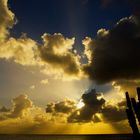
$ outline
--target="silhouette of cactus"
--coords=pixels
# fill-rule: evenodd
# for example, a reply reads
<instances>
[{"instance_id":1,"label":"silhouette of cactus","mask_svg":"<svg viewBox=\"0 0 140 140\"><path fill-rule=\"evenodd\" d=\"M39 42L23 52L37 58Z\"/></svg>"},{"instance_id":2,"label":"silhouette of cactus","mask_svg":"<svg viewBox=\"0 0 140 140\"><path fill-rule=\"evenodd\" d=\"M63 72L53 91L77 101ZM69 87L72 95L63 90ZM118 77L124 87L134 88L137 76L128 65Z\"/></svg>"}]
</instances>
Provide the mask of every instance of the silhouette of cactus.
<instances>
[{"instance_id":1,"label":"silhouette of cactus","mask_svg":"<svg viewBox=\"0 0 140 140\"><path fill-rule=\"evenodd\" d=\"M127 106L126 111L126 115L127 113L128 120L133 132L133 134L139 134L138 126L137 125L136 121L138 120L140 126L140 87L137 88L138 102L136 102L135 98L131 98L129 97L129 93L127 92L125 93L126 97Z\"/></svg>"}]
</instances>

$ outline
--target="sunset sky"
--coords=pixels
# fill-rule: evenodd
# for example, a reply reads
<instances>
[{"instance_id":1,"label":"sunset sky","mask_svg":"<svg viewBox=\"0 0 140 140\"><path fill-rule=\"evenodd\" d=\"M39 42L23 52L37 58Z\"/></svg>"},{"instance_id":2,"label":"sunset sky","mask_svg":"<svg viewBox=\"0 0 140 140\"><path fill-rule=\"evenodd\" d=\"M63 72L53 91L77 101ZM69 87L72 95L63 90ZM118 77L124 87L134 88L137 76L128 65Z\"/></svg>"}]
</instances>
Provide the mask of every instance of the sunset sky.
<instances>
[{"instance_id":1,"label":"sunset sky","mask_svg":"<svg viewBox=\"0 0 140 140\"><path fill-rule=\"evenodd\" d=\"M0 0L0 133L19 133L42 134L96 134L131 133L125 112L125 91L129 91L131 96L135 97L135 88L140 85L140 5L139 0Z\"/></svg>"}]
</instances>

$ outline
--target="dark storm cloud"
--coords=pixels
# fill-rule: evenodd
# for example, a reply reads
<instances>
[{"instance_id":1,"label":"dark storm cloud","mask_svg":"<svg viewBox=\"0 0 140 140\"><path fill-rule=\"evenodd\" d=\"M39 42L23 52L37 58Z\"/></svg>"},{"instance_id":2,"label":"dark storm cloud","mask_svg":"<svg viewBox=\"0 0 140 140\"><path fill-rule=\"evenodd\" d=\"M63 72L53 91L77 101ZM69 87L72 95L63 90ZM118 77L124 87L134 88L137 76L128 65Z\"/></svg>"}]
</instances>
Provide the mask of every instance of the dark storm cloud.
<instances>
[{"instance_id":1,"label":"dark storm cloud","mask_svg":"<svg viewBox=\"0 0 140 140\"><path fill-rule=\"evenodd\" d=\"M115 104L108 103L100 94L97 94L95 90L94 90L89 91L89 92L82 95L83 103L84 101L85 106L84 106L80 109L78 109L72 112L71 113L68 117L68 121L69 123L82 122L89 122L93 121L94 123L103 122L117 122L122 121L127 119L125 111L126 107L126 102L124 100L119 102Z\"/></svg>"},{"instance_id":2,"label":"dark storm cloud","mask_svg":"<svg viewBox=\"0 0 140 140\"><path fill-rule=\"evenodd\" d=\"M105 100L103 98L99 99L97 98L101 96L99 93L98 95L94 89L90 91L89 92L82 95L82 99L84 104L85 104L81 109L77 110L70 115L68 119L68 122L85 122L92 121L93 117L93 115L100 111L102 106L105 102Z\"/></svg>"},{"instance_id":3,"label":"dark storm cloud","mask_svg":"<svg viewBox=\"0 0 140 140\"><path fill-rule=\"evenodd\" d=\"M125 101L118 102L117 104L106 103L108 102L103 98L101 94L95 93L97 92L93 89L82 95L81 99L84 104L84 106L80 108L77 108L76 105L77 104L76 101L69 100L69 99L55 103L55 102L47 104L46 111L46 113L50 113L53 115L51 116L56 116L60 113L66 114L67 115L66 118L68 123L77 123L84 122L82 123L94 121L92 122L96 123L101 122L118 122L126 119L125 107L126 105ZM98 115L99 113L100 115L100 116Z\"/></svg>"},{"instance_id":4,"label":"dark storm cloud","mask_svg":"<svg viewBox=\"0 0 140 140\"><path fill-rule=\"evenodd\" d=\"M48 103L46 109L46 113L51 113L55 115L57 115L59 113L70 114L67 117L67 121L70 122L88 122L93 120L93 114L94 116L98 111L99 113L101 109L105 102L105 101L101 96L101 94L97 94L95 90L94 89L92 90L87 92L82 95L81 99L84 104L84 106L79 109L76 105L77 104L76 101L75 101L68 99L63 101L57 102ZM99 120L95 115L94 119L94 120L99 121ZM99 98L101 99L98 99Z\"/></svg>"},{"instance_id":5,"label":"dark storm cloud","mask_svg":"<svg viewBox=\"0 0 140 140\"><path fill-rule=\"evenodd\" d=\"M93 40L91 52L91 63L90 63L84 67L85 72L88 74L91 79L95 80L99 83L103 83L115 80L126 79L139 79L140 77L140 23L139 18L135 16L131 16L131 17L122 19L110 30L100 29L97 33L97 37Z\"/></svg>"}]
</instances>

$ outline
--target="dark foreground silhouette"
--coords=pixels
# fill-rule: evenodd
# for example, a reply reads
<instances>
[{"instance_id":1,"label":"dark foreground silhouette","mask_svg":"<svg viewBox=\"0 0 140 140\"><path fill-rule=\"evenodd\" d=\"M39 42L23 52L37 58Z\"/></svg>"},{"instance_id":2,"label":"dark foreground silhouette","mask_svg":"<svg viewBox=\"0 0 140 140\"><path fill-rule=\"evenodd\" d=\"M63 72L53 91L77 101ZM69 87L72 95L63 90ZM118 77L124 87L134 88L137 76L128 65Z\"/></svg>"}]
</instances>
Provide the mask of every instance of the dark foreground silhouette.
<instances>
[{"instance_id":1,"label":"dark foreground silhouette","mask_svg":"<svg viewBox=\"0 0 140 140\"><path fill-rule=\"evenodd\" d=\"M131 128L132 128L133 134L135 136L137 136L138 135L139 137L139 132L138 125L140 125L140 87L137 88L137 94L138 100L137 102L135 98L131 98L130 99L129 94L128 92L124 93L126 94L126 98L127 106L126 111L129 123ZM136 123L138 122L139 124Z\"/></svg>"}]
</instances>

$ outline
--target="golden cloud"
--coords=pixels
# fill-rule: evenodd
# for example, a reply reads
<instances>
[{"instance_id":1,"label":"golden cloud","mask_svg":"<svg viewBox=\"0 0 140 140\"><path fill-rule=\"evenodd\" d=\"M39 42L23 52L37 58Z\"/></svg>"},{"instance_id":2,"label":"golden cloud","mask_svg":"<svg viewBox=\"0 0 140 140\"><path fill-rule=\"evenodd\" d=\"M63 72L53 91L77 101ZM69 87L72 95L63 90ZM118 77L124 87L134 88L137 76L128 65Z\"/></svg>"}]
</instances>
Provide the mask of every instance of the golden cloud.
<instances>
[{"instance_id":1,"label":"golden cloud","mask_svg":"<svg viewBox=\"0 0 140 140\"><path fill-rule=\"evenodd\" d=\"M79 55L75 53L73 46L75 41L75 37L70 39L65 37L60 33L55 33L52 35L46 33L42 36L43 42L40 44L30 38L27 37L24 33L20 38L16 38L10 37L9 29L10 27L11 29L15 22L14 19L15 15L9 9L7 5L7 0L3 0L1 1L0 2L0 13L1 11L0 20L0 39L1 37L0 41L0 58L3 59L13 60L14 62L22 65L31 66L33 65L41 68L41 73L42 71L46 74L53 75L58 78L59 77L62 79L73 79L73 78L77 79L81 77L82 77L81 65L80 61L80 57Z\"/></svg>"},{"instance_id":2,"label":"golden cloud","mask_svg":"<svg viewBox=\"0 0 140 140\"><path fill-rule=\"evenodd\" d=\"M118 105L109 104L105 104L101 101L104 99L99 100L94 98L90 99L89 97L91 97L91 93L87 93L87 95L83 94L83 98L85 105L80 108L77 108L77 101L66 99L62 101L49 103L47 105L46 111L41 108L37 106L29 99L27 95L20 95L13 99L12 102L12 106L10 110L2 111L0 113L0 133L54 133L77 133L74 131L68 129L70 125L79 127L79 129L82 125L85 129L84 125L88 124L88 122L92 123L94 127L100 123L103 125L111 125L115 128L117 124L119 128L121 126L122 126L129 130L128 123L124 123L126 119L126 117L124 111L124 106L125 106L124 102L118 103L116 104ZM69 130L62 132L59 128L56 132L55 127L60 128L65 128ZM80 134L83 131L79 131ZM96 96L97 98L97 93L94 97ZM115 116L113 115L111 114L115 114ZM86 133L85 130L84 133Z\"/></svg>"},{"instance_id":3,"label":"golden cloud","mask_svg":"<svg viewBox=\"0 0 140 140\"><path fill-rule=\"evenodd\" d=\"M15 23L14 19L15 17L15 16L8 8L7 4L8 0L1 0L0 3L0 14L1 12L0 17L0 39L1 41L5 39L9 33L7 29L10 28L12 28Z\"/></svg>"},{"instance_id":4,"label":"golden cloud","mask_svg":"<svg viewBox=\"0 0 140 140\"><path fill-rule=\"evenodd\" d=\"M57 72L57 70L62 73L64 74L77 76L77 78L79 74L80 76L80 60L78 55L74 53L72 49L73 49L74 40L75 40L74 38L68 39L70 38L66 38L60 33L56 33L52 35L46 33L42 36L44 44L40 47L40 51L41 57L44 62L48 64L48 67L50 67L56 70Z\"/></svg>"},{"instance_id":5,"label":"golden cloud","mask_svg":"<svg viewBox=\"0 0 140 140\"><path fill-rule=\"evenodd\" d=\"M37 64L38 50L36 43L36 42L29 38L26 37L22 38L22 37L18 39L12 38L6 39L5 41L1 42L0 43L0 58L7 59L11 59L15 61L15 62L20 64L23 65L35 65Z\"/></svg>"}]
</instances>

